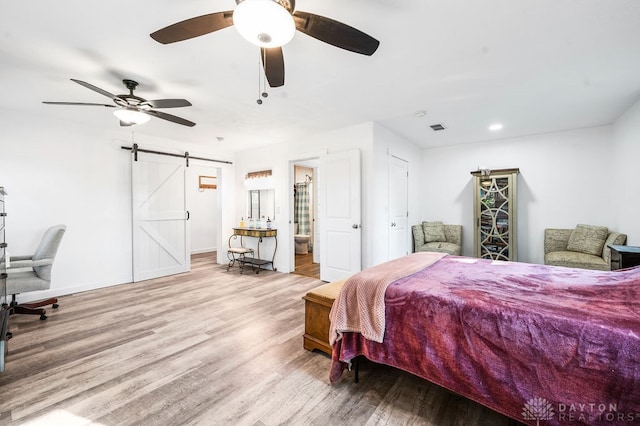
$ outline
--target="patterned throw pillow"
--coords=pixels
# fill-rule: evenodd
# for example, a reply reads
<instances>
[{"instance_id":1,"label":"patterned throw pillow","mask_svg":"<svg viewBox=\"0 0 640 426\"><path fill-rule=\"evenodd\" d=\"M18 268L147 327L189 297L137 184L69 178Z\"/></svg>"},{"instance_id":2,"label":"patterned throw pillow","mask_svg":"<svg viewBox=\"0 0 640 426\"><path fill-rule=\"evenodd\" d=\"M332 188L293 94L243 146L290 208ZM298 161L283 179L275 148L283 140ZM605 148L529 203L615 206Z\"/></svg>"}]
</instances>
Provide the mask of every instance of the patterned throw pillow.
<instances>
[{"instance_id":1,"label":"patterned throw pillow","mask_svg":"<svg viewBox=\"0 0 640 426\"><path fill-rule=\"evenodd\" d=\"M446 239L443 222L439 221L432 222L423 222L422 224L425 237L425 243L434 242L445 242Z\"/></svg>"},{"instance_id":2,"label":"patterned throw pillow","mask_svg":"<svg viewBox=\"0 0 640 426\"><path fill-rule=\"evenodd\" d=\"M578 224L571 234L568 243L567 250L572 251L601 256L605 242L608 236L608 227L593 226L580 224Z\"/></svg>"}]
</instances>

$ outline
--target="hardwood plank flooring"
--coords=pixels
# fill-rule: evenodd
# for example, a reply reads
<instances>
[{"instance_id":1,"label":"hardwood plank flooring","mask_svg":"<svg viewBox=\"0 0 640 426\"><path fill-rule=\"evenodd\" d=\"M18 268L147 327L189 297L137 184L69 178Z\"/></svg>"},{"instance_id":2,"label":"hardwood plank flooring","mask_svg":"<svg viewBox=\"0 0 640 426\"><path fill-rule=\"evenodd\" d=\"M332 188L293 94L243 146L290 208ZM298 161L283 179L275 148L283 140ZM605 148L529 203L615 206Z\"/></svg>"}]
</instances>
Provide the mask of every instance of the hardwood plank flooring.
<instances>
[{"instance_id":1,"label":"hardwood plank flooring","mask_svg":"<svg viewBox=\"0 0 640 426\"><path fill-rule=\"evenodd\" d=\"M313 253L309 252L311 253L305 254L295 254L295 269L293 273L319 279L320 277L320 263L313 263Z\"/></svg>"},{"instance_id":2,"label":"hardwood plank flooring","mask_svg":"<svg viewBox=\"0 0 640 426\"><path fill-rule=\"evenodd\" d=\"M14 338L10 340L5 372L0 374L0 425L263 425L514 425L514 421L421 379L399 370L363 361L359 381L356 385L351 372L347 372L342 382L332 386L328 382L329 356L303 350L304 308L302 295L323 282L313 278L270 271L240 274L237 268L227 271L225 265L216 265L213 253L193 257L192 272L138 283L127 284L61 297L59 310L48 309L49 319L41 322L37 316L15 315L9 319Z\"/></svg>"}]
</instances>

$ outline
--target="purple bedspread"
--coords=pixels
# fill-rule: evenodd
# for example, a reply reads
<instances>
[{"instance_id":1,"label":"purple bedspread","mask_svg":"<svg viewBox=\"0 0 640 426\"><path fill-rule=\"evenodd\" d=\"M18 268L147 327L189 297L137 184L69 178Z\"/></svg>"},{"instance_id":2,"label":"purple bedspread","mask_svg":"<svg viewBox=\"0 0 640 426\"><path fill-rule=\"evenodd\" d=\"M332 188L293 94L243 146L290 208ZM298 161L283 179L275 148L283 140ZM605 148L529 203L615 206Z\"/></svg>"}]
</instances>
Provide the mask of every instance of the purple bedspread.
<instances>
[{"instance_id":1,"label":"purple bedspread","mask_svg":"<svg viewBox=\"0 0 640 426\"><path fill-rule=\"evenodd\" d=\"M514 262L501 262L448 255L431 266L391 284L386 291L386 327L383 344L367 340L357 333L346 333L334 346L330 378L332 383L340 381L345 362L361 354L375 362L396 367L428 380L524 423L535 424L640 424L640 267L612 272L593 271Z\"/></svg>"}]
</instances>

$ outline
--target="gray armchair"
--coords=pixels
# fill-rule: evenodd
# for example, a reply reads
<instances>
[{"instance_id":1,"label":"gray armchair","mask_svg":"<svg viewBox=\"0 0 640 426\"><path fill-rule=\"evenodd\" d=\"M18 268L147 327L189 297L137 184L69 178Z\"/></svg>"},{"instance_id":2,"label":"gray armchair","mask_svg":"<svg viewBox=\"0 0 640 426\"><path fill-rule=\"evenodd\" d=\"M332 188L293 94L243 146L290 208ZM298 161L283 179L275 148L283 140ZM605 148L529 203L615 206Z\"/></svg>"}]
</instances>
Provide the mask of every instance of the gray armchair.
<instances>
[{"instance_id":1,"label":"gray armchair","mask_svg":"<svg viewBox=\"0 0 640 426\"><path fill-rule=\"evenodd\" d=\"M462 225L448 225L441 222L424 222L412 226L413 244L413 252L423 251L442 252L454 255L461 255L462 247Z\"/></svg>"},{"instance_id":2,"label":"gray armchair","mask_svg":"<svg viewBox=\"0 0 640 426\"><path fill-rule=\"evenodd\" d=\"M554 229L550 228L544 230L544 264L549 265L598 270L611 270L610 261L611 254L610 245L620 245L625 244L627 235L611 231L604 227L585 225L577 225L575 229Z\"/></svg>"},{"instance_id":3,"label":"gray armchair","mask_svg":"<svg viewBox=\"0 0 640 426\"><path fill-rule=\"evenodd\" d=\"M10 306L13 314L25 314L40 315L41 320L47 319L46 312L43 306L51 305L54 309L58 307L57 298L52 298L33 303L17 304L16 299L16 294L50 289L52 266L61 240L66 230L66 225L56 225L47 229L33 255L23 256L11 256L7 268L8 275L6 280L7 294L13 295Z\"/></svg>"}]
</instances>

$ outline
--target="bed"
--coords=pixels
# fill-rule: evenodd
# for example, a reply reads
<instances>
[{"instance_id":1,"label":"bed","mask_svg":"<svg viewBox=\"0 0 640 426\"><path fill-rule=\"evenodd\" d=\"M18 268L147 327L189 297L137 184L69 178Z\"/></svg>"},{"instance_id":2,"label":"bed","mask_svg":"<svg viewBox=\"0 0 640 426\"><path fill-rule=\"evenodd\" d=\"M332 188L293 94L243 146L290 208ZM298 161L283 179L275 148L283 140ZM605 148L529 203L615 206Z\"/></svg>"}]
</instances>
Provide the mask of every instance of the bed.
<instances>
[{"instance_id":1,"label":"bed","mask_svg":"<svg viewBox=\"0 0 640 426\"><path fill-rule=\"evenodd\" d=\"M330 338L333 347L330 377L332 383L340 382L345 366L358 356L407 371L475 401L521 422L547 424L624 424L640 421L640 267L608 272L472 258L427 252L417 253L376 266L353 276L345 283L332 308Z\"/></svg>"}]
</instances>

